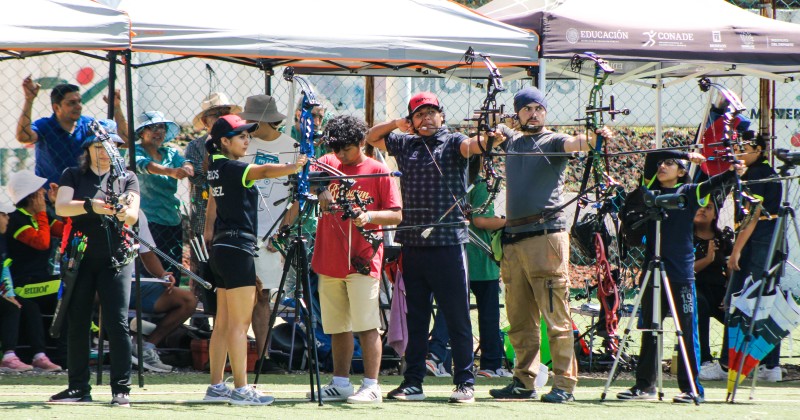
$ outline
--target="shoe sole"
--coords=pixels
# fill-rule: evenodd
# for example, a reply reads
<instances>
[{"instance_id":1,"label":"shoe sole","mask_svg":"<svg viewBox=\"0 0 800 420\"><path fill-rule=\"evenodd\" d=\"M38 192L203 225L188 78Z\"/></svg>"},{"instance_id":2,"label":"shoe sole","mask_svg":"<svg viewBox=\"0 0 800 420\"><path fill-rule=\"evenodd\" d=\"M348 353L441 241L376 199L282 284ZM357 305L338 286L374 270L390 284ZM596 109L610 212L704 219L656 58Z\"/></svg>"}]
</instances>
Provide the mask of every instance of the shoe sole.
<instances>
[{"instance_id":1,"label":"shoe sole","mask_svg":"<svg viewBox=\"0 0 800 420\"><path fill-rule=\"evenodd\" d=\"M378 404L382 403L382 398L377 399L373 400L356 400L348 398L346 401L349 404Z\"/></svg>"},{"instance_id":2,"label":"shoe sole","mask_svg":"<svg viewBox=\"0 0 800 420\"><path fill-rule=\"evenodd\" d=\"M533 395L528 397L516 397L502 396L498 397L492 395L492 398L497 401L529 401L537 400L538 396L537 395Z\"/></svg>"},{"instance_id":3,"label":"shoe sole","mask_svg":"<svg viewBox=\"0 0 800 420\"><path fill-rule=\"evenodd\" d=\"M349 396L341 397L334 397L336 398L322 396L322 402L345 402ZM306 399L310 399L313 397L310 395L306 395ZM316 395L314 395L314 398L316 398Z\"/></svg>"},{"instance_id":4,"label":"shoe sole","mask_svg":"<svg viewBox=\"0 0 800 420\"><path fill-rule=\"evenodd\" d=\"M451 403L455 403L470 404L475 402L475 397L468 399L462 399L450 398L449 401Z\"/></svg>"},{"instance_id":5,"label":"shoe sole","mask_svg":"<svg viewBox=\"0 0 800 420\"><path fill-rule=\"evenodd\" d=\"M628 400L655 400L656 396L654 395L640 396L621 396L617 395L617 399L625 401Z\"/></svg>"},{"instance_id":6,"label":"shoe sole","mask_svg":"<svg viewBox=\"0 0 800 420\"><path fill-rule=\"evenodd\" d=\"M203 401L207 401L224 402L230 402L230 397L219 397L205 396L203 399Z\"/></svg>"},{"instance_id":7,"label":"shoe sole","mask_svg":"<svg viewBox=\"0 0 800 420\"><path fill-rule=\"evenodd\" d=\"M68 399L52 400L48 400L47 403L50 404L65 404L86 403L92 403L93 401L91 397L86 398L85 396L84 398L76 399Z\"/></svg>"},{"instance_id":8,"label":"shoe sole","mask_svg":"<svg viewBox=\"0 0 800 420\"><path fill-rule=\"evenodd\" d=\"M270 405L275 401L273 400L272 400L268 402L260 402L244 401L232 400L228 402L232 405L238 405L259 406L266 406Z\"/></svg>"},{"instance_id":9,"label":"shoe sole","mask_svg":"<svg viewBox=\"0 0 800 420\"><path fill-rule=\"evenodd\" d=\"M421 401L425 399L427 397L423 394L417 394L415 395L399 395L395 396L387 397L389 399L393 399L401 401Z\"/></svg>"}]
</instances>

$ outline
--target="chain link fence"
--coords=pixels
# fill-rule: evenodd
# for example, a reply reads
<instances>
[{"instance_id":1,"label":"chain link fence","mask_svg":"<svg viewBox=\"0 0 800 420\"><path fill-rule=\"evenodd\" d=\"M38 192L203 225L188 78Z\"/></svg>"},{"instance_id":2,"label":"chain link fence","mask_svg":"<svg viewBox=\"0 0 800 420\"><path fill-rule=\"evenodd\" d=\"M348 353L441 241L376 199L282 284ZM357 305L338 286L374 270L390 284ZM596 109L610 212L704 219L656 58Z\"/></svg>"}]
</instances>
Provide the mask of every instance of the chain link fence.
<instances>
[{"instance_id":1,"label":"chain link fence","mask_svg":"<svg viewBox=\"0 0 800 420\"><path fill-rule=\"evenodd\" d=\"M261 69L213 59L191 58L174 60L170 56L140 53L134 55L133 88L134 115L146 111L159 111L182 127L180 134L167 145L183 152L189 141L206 133L193 129L192 118L201 111L200 102L212 92L221 92L243 107L247 96L264 93L268 86L278 103L278 109L287 116L286 127L294 125L295 107L301 95L297 88L281 78L282 68L276 68L271 75ZM107 105L103 100L108 84L109 64L85 55L64 53L2 62L0 68L6 82L0 86L0 92L5 98L0 126L6 134L0 141L0 185L6 185L10 173L35 167L35 148L18 143L14 136L23 101L22 79L29 75L43 87L33 105L32 119L50 116L52 112L49 96L52 87L60 83L73 83L81 88L84 115L100 118L107 113ZM445 109L447 123L459 130L470 131L464 118L470 118L485 97L484 72L475 70L471 81L454 77L430 78L374 77L374 121L379 122L407 115L407 100L412 94L424 90L436 93ZM618 118L615 122L606 121L620 135L609 146L609 152L655 148L655 90L646 82L619 84L606 87L604 96L615 95L616 105L631 108L631 115ZM694 143L697 127L703 122L705 106L711 99L698 89L693 80L664 90L662 112L664 147ZM551 76L545 87L549 104L548 123L553 129L571 134L583 131L582 124L573 120L581 118L591 84L576 80L568 70ZM367 80L359 76L314 76L306 76L330 115L345 114L366 118ZM775 84L774 118L777 137L774 146L792 149L800 146L800 83ZM762 110L758 109L759 80L749 77L731 77L717 80L738 91L748 108L746 114L757 128ZM608 173L630 190L638 183L644 155L611 157L607 164ZM183 261L188 267L191 254L188 240L196 235L197 229L189 229L190 194L188 180L178 181L178 199L185 204L173 209L181 218L184 229L176 240L183 245ZM622 268L621 282L629 297L641 270L642 249L633 249L623 257L613 250L609 256L611 263ZM573 288L585 288L594 282L594 261L573 242L572 267ZM576 159L569 164L565 200L574 197L578 190L585 165L583 160ZM507 91L498 94L497 103L506 105L512 113L513 93L533 82L527 78L516 78L506 82ZM797 1L782 0L777 2L777 19L800 23ZM792 264L783 280L800 294L800 256L791 255ZM784 355L798 356L792 337L784 341ZM800 189L794 186L786 199L796 208ZM721 219L722 224L731 225L731 205L727 204ZM498 214L504 214L505 197L502 191L495 204ZM722 339L719 328L712 338L712 348L719 348ZM619 237L609 216L605 221L613 238ZM63 167L74 165L76 156L63 156ZM117 86L124 87L124 73L119 65ZM566 216L571 224L576 206L569 206ZM789 231L790 244L799 244L795 232ZM734 3L751 8L756 2L740 1ZM481 6L483 1L467 2L470 7ZM582 212L597 211L591 204ZM123 107L128 101L123 88ZM513 70L501 70L508 76ZM11 201L6 194L0 200ZM166 63L147 65L162 60Z\"/></svg>"}]
</instances>

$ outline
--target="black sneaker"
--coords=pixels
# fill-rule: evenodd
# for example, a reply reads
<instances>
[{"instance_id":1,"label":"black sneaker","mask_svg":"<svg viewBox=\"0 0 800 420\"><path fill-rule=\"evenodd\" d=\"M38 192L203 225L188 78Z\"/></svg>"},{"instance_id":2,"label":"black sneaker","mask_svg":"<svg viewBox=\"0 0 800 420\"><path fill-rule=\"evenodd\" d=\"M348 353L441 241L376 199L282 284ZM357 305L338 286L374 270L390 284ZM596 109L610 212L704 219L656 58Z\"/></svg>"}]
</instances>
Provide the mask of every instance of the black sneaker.
<instances>
[{"instance_id":1,"label":"black sneaker","mask_svg":"<svg viewBox=\"0 0 800 420\"><path fill-rule=\"evenodd\" d=\"M650 389L646 390L640 388L634 385L633 387L625 391L621 392L617 394L617 398L621 400L652 400L656 398L656 393L654 389Z\"/></svg>"},{"instance_id":2,"label":"black sneaker","mask_svg":"<svg viewBox=\"0 0 800 420\"><path fill-rule=\"evenodd\" d=\"M496 399L507 400L517 400L536 399L537 397L536 391L531 389L527 389L517 377L513 377L511 383L505 387L498 389L491 389L489 392L492 397Z\"/></svg>"},{"instance_id":3,"label":"black sneaker","mask_svg":"<svg viewBox=\"0 0 800 420\"><path fill-rule=\"evenodd\" d=\"M111 402L112 407L113 406L126 407L130 407L130 401L128 393L114 393Z\"/></svg>"},{"instance_id":4,"label":"black sneaker","mask_svg":"<svg viewBox=\"0 0 800 420\"><path fill-rule=\"evenodd\" d=\"M683 392L673 397L673 403L683 403L690 404L694 402L693 394L689 392ZM701 396L697 396L697 403L703 403L705 399Z\"/></svg>"},{"instance_id":5,"label":"black sneaker","mask_svg":"<svg viewBox=\"0 0 800 420\"><path fill-rule=\"evenodd\" d=\"M551 403L562 403L571 402L575 401L574 395L565 391L554 387L548 394L542 395L541 400L542 402Z\"/></svg>"},{"instance_id":6,"label":"black sneaker","mask_svg":"<svg viewBox=\"0 0 800 420\"><path fill-rule=\"evenodd\" d=\"M426 397L423 392L421 384L416 384L405 380L398 386L399 387L387 393L387 399L394 399L404 401L423 401Z\"/></svg>"},{"instance_id":7,"label":"black sneaker","mask_svg":"<svg viewBox=\"0 0 800 420\"><path fill-rule=\"evenodd\" d=\"M75 389L69 388L50 397L49 402L65 403L82 402L91 402L92 398L90 394L90 389Z\"/></svg>"},{"instance_id":8,"label":"black sneaker","mask_svg":"<svg viewBox=\"0 0 800 420\"><path fill-rule=\"evenodd\" d=\"M474 388L473 384L469 383L463 383L457 385L454 390L449 399L449 402L454 403L475 403L474 394Z\"/></svg>"}]
</instances>

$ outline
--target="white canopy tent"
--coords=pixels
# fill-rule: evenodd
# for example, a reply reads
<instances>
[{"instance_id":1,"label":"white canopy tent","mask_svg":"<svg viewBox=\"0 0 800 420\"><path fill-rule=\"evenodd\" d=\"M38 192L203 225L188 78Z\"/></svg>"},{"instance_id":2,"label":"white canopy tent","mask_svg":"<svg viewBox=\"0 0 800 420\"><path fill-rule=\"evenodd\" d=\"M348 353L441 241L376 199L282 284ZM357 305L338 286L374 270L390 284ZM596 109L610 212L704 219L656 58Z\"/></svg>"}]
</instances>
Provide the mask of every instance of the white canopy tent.
<instances>
[{"instance_id":1,"label":"white canopy tent","mask_svg":"<svg viewBox=\"0 0 800 420\"><path fill-rule=\"evenodd\" d=\"M538 37L535 33L495 21L458 4L444 0L301 0L289 2L240 0L229 0L223 4L209 0L101 0L106 4L125 12L131 17L133 33L131 48L135 52L150 52L196 56L224 57L263 67L293 65L300 73L351 74L369 75L380 74L419 76L429 73L437 74L464 66L462 58L468 47L489 53L499 67L519 66L529 68L537 63Z\"/></svg>"},{"instance_id":2,"label":"white canopy tent","mask_svg":"<svg viewBox=\"0 0 800 420\"><path fill-rule=\"evenodd\" d=\"M27 0L12 7L6 7L0 17L0 53L10 58L27 56L47 51L108 50L124 50L130 47L130 21L124 13L88 0Z\"/></svg>"}]
</instances>

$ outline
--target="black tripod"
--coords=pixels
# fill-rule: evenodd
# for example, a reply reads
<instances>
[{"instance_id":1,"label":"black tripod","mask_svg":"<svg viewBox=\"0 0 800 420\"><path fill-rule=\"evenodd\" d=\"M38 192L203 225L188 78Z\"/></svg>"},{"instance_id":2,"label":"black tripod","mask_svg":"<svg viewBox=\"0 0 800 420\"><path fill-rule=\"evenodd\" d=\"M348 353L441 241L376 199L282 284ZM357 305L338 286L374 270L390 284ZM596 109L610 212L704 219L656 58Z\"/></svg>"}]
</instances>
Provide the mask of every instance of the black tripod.
<instances>
[{"instance_id":1,"label":"black tripod","mask_svg":"<svg viewBox=\"0 0 800 420\"><path fill-rule=\"evenodd\" d=\"M663 209L655 207L649 209L649 215L632 226L634 230L639 225L651 220L656 220L655 239L655 252L649 264L644 278L640 286L640 291L636 297L629 321L620 344L600 400L605 400L609 388L616 375L616 371L643 297L649 281L653 278L653 306L652 321L650 327L641 329L641 331L649 331L656 334L656 356L655 360L657 376L658 399L662 400L664 395L663 388L663 373L660 365L663 357L663 332L661 310L661 289L663 285L671 316L675 326L675 331L684 365L691 386L692 398L695 404L699 405L698 394L692 373L682 331L676 315L676 308L670 285L661 256L661 223L666 214Z\"/></svg>"},{"instance_id":2,"label":"black tripod","mask_svg":"<svg viewBox=\"0 0 800 420\"><path fill-rule=\"evenodd\" d=\"M784 201L778 211L777 217L770 244L764 264L755 304L749 326L743 342L742 355L746 355L749 347L753 340L753 334L760 305L765 292L769 293L779 286L780 277L784 274L788 256L788 243L786 233L789 228L789 221L790 217L796 234L800 239L800 229L795 216L795 212L788 201ZM788 200L790 196L790 180L794 178L789 176L789 171L796 166L788 162L779 168L780 178L772 178L755 181L748 181L747 184L751 184L763 182L776 182L785 181L785 196ZM736 393L746 357L741 357L738 368L732 392L725 398L731 403L735 402ZM751 393L751 400L755 389L757 374L754 372ZM730 307L730 289L725 299L726 307ZM728 324L730 311L726 312L726 329Z\"/></svg>"},{"instance_id":3,"label":"black tripod","mask_svg":"<svg viewBox=\"0 0 800 420\"><path fill-rule=\"evenodd\" d=\"M317 320L312 309L313 296L310 285L308 250L306 244L307 240L302 232L302 227L312 207L307 199L305 208L301 210L293 227L281 233L288 237L292 230L296 230L285 251L285 261L275 303L270 315L269 324L264 347L260 356L254 383L258 383L262 364L267 350L284 292L284 287L290 271L293 269L296 275L297 285L295 293L295 316L292 321L296 323L299 316L305 327L305 331L308 342L306 346L308 360L310 361L309 368L310 401L318 401L320 406L322 406L320 378L316 339ZM297 326L293 325L292 331Z\"/></svg>"}]
</instances>

